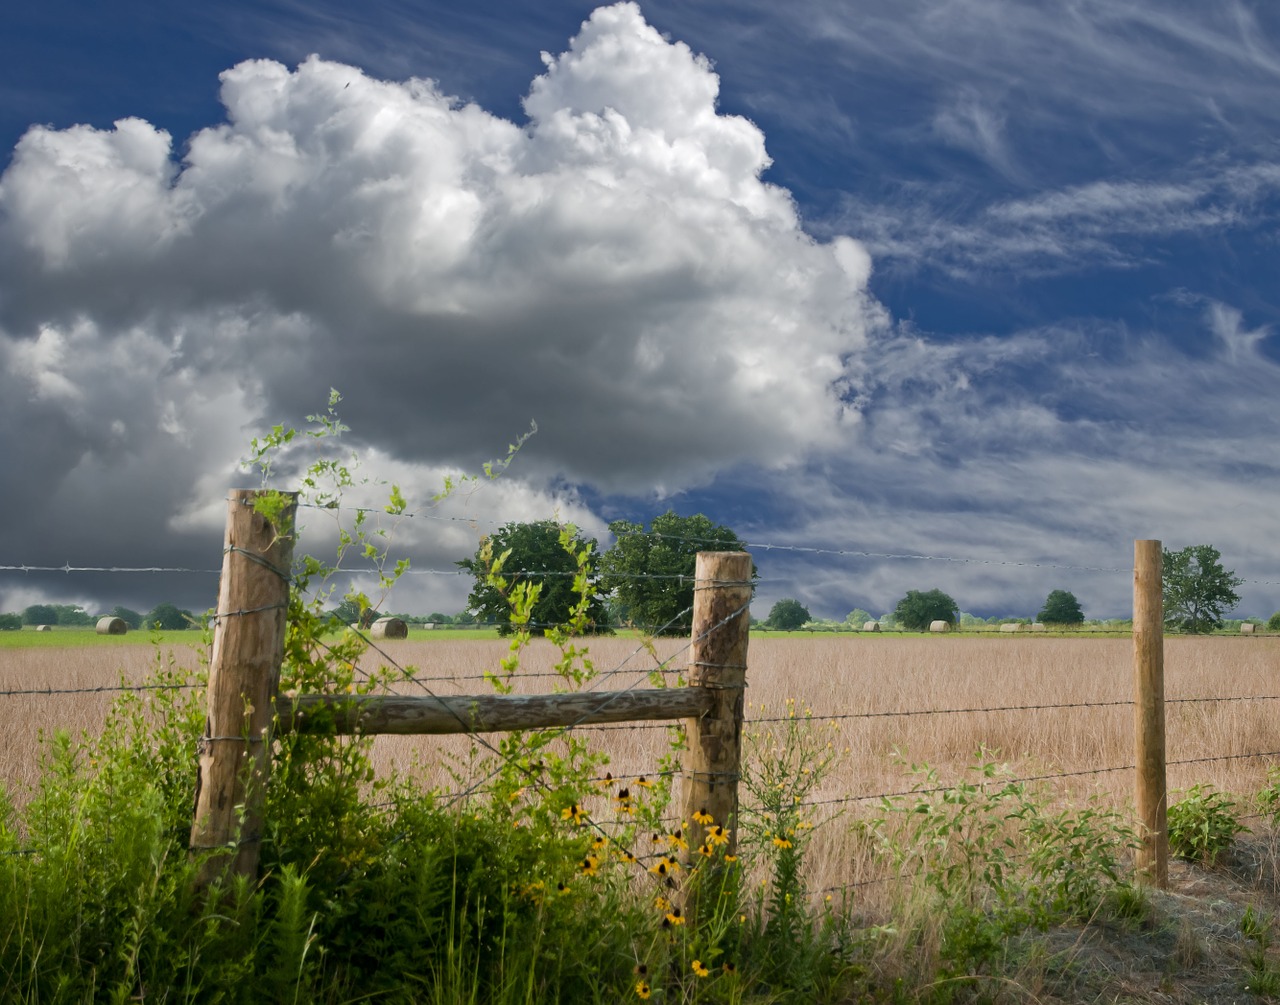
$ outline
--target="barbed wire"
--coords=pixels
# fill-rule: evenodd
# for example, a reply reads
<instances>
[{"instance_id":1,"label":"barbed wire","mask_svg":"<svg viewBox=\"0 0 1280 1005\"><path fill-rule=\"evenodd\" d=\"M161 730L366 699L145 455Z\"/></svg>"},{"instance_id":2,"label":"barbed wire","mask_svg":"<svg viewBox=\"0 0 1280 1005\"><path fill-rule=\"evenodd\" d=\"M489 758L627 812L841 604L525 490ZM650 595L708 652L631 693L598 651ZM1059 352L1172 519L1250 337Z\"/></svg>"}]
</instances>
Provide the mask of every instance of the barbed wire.
<instances>
[{"instance_id":1,"label":"barbed wire","mask_svg":"<svg viewBox=\"0 0 1280 1005\"><path fill-rule=\"evenodd\" d=\"M32 688L0 690L0 697L15 696L46 696L75 694L137 692L176 690L190 690L204 686L199 684L139 684L133 685L100 686L69 688Z\"/></svg>"}]
</instances>

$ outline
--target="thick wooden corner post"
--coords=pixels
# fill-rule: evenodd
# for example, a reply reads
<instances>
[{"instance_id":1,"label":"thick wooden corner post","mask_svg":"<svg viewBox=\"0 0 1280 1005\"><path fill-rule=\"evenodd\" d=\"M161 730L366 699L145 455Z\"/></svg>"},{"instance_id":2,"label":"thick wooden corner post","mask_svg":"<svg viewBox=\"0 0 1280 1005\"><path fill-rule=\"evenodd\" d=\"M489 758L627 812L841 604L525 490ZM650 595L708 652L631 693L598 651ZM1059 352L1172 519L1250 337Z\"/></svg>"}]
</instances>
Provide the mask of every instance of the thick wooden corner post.
<instances>
[{"instance_id":1,"label":"thick wooden corner post","mask_svg":"<svg viewBox=\"0 0 1280 1005\"><path fill-rule=\"evenodd\" d=\"M749 552L703 552L696 557L689 687L709 690L709 710L699 718L688 720L689 747L686 753L684 817L689 829L688 844L696 849L707 840L708 826L724 826L730 833L729 853L736 847L741 741L752 591L752 561ZM713 818L711 825L696 822L705 814Z\"/></svg>"},{"instance_id":2,"label":"thick wooden corner post","mask_svg":"<svg viewBox=\"0 0 1280 1005\"><path fill-rule=\"evenodd\" d=\"M200 862L197 884L201 889L236 874L256 877L263 829L262 808L269 768L270 729L284 647L295 529L296 494L286 494L287 506L274 524L255 510L257 490L232 490L229 496L223 560L208 685L208 712L206 730L199 747L199 770L190 849Z\"/></svg>"},{"instance_id":3,"label":"thick wooden corner post","mask_svg":"<svg viewBox=\"0 0 1280 1005\"><path fill-rule=\"evenodd\" d=\"M1162 574L1162 546L1159 540L1139 540L1135 542L1134 573L1133 644L1135 685L1135 735L1136 803L1141 843L1135 854L1135 870L1139 878L1164 889L1168 883L1167 776L1164 693Z\"/></svg>"}]
</instances>

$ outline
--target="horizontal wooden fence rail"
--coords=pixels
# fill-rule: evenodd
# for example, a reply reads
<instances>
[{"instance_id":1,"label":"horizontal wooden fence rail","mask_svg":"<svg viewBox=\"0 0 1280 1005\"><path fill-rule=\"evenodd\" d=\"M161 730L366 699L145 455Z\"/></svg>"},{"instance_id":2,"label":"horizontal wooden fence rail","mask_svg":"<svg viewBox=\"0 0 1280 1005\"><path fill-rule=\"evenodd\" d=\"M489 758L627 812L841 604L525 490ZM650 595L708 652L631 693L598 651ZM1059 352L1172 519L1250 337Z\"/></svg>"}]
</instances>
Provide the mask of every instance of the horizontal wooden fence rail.
<instances>
[{"instance_id":1,"label":"horizontal wooden fence rail","mask_svg":"<svg viewBox=\"0 0 1280 1005\"><path fill-rule=\"evenodd\" d=\"M498 732L583 725L699 718L711 708L715 695L705 688L670 688L621 691L522 695L436 696L365 695L304 695L276 700L281 731L356 734L433 735Z\"/></svg>"}]
</instances>

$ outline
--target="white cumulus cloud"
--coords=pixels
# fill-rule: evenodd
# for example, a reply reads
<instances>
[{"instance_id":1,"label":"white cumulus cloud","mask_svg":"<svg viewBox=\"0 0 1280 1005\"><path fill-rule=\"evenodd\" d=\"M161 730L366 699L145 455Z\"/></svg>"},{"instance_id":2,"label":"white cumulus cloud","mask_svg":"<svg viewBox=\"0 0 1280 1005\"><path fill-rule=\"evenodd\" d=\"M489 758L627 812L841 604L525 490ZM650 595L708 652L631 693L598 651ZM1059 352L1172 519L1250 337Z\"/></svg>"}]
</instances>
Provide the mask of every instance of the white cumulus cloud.
<instances>
[{"instance_id":1,"label":"white cumulus cloud","mask_svg":"<svg viewBox=\"0 0 1280 1005\"><path fill-rule=\"evenodd\" d=\"M268 60L247 60L221 74L226 122L198 131L178 150L169 134L138 118L120 119L113 129L31 127L0 180L0 353L5 361L0 460L20 463L38 489L17 503L43 509L7 522L16 527L56 512L69 528L101 516L92 499L72 495L90 472L128 461L130 477L156 487L147 522L201 510L209 500L193 498L225 475L252 431L314 411L336 385L357 434L406 464L476 466L537 420L540 432L521 457L521 471L535 483L578 483L635 494L700 482L743 460L775 467L837 443L855 417L845 399L849 365L882 315L867 291L871 258L850 237L819 242L803 230L789 192L768 182L765 137L752 122L717 109L719 79L708 59L654 31L631 2L595 10L563 54L547 56L524 101L528 122L509 121L447 96L431 80L386 81L314 56L292 69ZM118 533L138 538L118 515Z\"/></svg>"}]
</instances>

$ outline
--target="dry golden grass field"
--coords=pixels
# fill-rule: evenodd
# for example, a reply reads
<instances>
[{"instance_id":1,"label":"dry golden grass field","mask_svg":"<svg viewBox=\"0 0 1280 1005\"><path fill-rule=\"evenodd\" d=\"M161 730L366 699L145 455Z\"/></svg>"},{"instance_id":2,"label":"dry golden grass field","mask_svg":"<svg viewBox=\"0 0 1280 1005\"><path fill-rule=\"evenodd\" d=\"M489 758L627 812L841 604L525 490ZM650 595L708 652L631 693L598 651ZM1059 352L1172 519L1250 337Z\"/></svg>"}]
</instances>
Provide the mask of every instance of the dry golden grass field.
<instances>
[{"instance_id":1,"label":"dry golden grass field","mask_svg":"<svg viewBox=\"0 0 1280 1005\"><path fill-rule=\"evenodd\" d=\"M1010 637L776 636L754 638L749 649L748 719L785 717L789 698L800 716L811 710L813 728L839 757L815 794L814 821L872 811L876 801L849 799L909 789L912 780L902 760L929 763L946 782L960 776L979 748L988 748L1019 777L1081 773L1040 783L1053 798L1077 803L1092 795L1128 812L1133 785L1132 643L1128 638ZM1261 787L1276 756L1241 756L1280 752L1280 638L1167 638L1166 679L1169 784L1173 796L1194 782L1209 783L1246 801ZM39 733L61 729L92 732L99 727L113 693L0 695L0 780L18 803L38 772ZM110 687L121 680L142 681L154 666L158 653L148 645L0 650L0 691ZM397 685L404 693L488 693L480 674L497 667L508 646L502 641L410 641L379 643L389 660L414 670L420 682ZM682 640L661 640L652 654L632 638L591 640L589 653L602 677L589 686L607 690L641 686L662 657L677 671L687 655ZM446 764L462 764L471 741L463 737L383 737L375 740L377 765L419 772L425 784L452 786ZM654 773L669 732L655 724L593 729L593 739L610 754L614 777ZM831 825L816 834L810 865L830 885L858 881L862 867L847 845L849 828ZM557 651L539 640L524 651L517 689L524 692L553 690L547 674ZM767 747L778 724L748 723L747 734ZM183 666L197 666L195 651L178 647L172 654ZM377 652L368 654L368 668L386 662Z\"/></svg>"}]
</instances>

